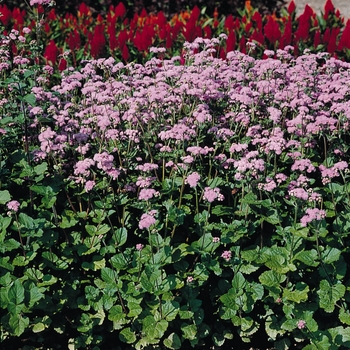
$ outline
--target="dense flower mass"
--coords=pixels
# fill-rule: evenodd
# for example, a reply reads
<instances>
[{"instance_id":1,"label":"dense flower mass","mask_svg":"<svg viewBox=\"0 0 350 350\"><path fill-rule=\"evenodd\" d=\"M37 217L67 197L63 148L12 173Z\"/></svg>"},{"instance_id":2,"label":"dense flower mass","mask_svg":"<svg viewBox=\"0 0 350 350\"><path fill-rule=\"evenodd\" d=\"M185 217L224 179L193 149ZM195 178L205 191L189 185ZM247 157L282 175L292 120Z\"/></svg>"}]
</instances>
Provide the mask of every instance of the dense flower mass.
<instances>
[{"instance_id":1,"label":"dense flower mass","mask_svg":"<svg viewBox=\"0 0 350 350\"><path fill-rule=\"evenodd\" d=\"M80 68L67 68L51 88L53 75L46 65L43 69L24 61L17 55L13 74L8 74L11 43L21 33L11 32L12 38L0 42L0 63L6 63L1 72L7 89L0 89L1 130L0 215L0 236L1 266L6 270L0 279L4 297L1 305L6 335L32 339L37 333L41 342L50 332L46 329L53 321L59 340L71 333L78 338L69 345L100 347L107 332L117 341L138 348L160 343L169 348L195 347L209 338L215 348L228 339L260 337L262 329L277 347L291 347L295 339L324 346L335 342L339 348L347 338L345 327L347 321L349 233L349 193L350 64L321 53L306 52L296 58L291 54L292 48L265 50L262 60L237 51L230 51L225 59L220 58L221 48L230 45L230 37L217 39L201 38L186 43L180 56L167 59L152 58L143 65L136 63L125 64L112 58L86 60ZM276 43L280 35L274 19L269 19L267 30L269 40ZM327 312L338 323L331 329L329 320L320 320ZM259 46L241 44L250 51ZM301 27L298 34L303 37L305 28ZM139 49L146 43L139 38ZM99 41L101 30L93 40Z\"/></svg>"},{"instance_id":2,"label":"dense flower mass","mask_svg":"<svg viewBox=\"0 0 350 350\"><path fill-rule=\"evenodd\" d=\"M13 211L16 212L17 212L20 206L20 203L18 201L14 200L11 201L7 203L7 207L8 209Z\"/></svg>"}]
</instances>

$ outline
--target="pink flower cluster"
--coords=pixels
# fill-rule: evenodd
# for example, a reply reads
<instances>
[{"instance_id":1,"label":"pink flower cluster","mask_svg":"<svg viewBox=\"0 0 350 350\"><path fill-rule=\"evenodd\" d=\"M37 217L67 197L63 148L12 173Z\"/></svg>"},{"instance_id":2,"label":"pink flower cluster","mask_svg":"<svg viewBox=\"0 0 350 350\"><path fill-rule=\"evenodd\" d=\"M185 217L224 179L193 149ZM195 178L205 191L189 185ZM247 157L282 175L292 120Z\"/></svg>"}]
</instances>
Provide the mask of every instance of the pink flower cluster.
<instances>
[{"instance_id":1,"label":"pink flower cluster","mask_svg":"<svg viewBox=\"0 0 350 350\"><path fill-rule=\"evenodd\" d=\"M139 228L142 229L148 229L153 225L157 222L156 221L155 216L157 215L157 211L156 210L152 210L147 213L142 214L141 218L139 222Z\"/></svg>"},{"instance_id":2,"label":"pink flower cluster","mask_svg":"<svg viewBox=\"0 0 350 350\"><path fill-rule=\"evenodd\" d=\"M200 175L196 172L192 172L194 173L189 174L185 180L185 184L187 184L191 187L193 188L196 187L200 179Z\"/></svg>"},{"instance_id":3,"label":"pink flower cluster","mask_svg":"<svg viewBox=\"0 0 350 350\"><path fill-rule=\"evenodd\" d=\"M309 223L315 220L319 221L320 220L324 219L326 216L326 211L315 208L310 208L306 209L306 215L303 216L300 221L302 226L306 227L308 223Z\"/></svg>"},{"instance_id":4,"label":"pink flower cluster","mask_svg":"<svg viewBox=\"0 0 350 350\"><path fill-rule=\"evenodd\" d=\"M222 201L224 200L224 196L220 193L220 189L216 187L216 188L213 189L209 187L206 187L204 188L203 199L209 202L210 203L214 202L215 200Z\"/></svg>"}]
</instances>

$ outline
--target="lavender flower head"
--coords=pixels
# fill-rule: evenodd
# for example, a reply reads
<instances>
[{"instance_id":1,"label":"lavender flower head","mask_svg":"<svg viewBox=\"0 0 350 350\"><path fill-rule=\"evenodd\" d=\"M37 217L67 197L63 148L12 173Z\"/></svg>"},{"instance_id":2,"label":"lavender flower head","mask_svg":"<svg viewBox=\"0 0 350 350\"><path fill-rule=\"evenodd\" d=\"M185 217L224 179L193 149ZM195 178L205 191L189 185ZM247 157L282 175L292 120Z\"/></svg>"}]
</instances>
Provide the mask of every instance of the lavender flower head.
<instances>
[{"instance_id":1,"label":"lavender flower head","mask_svg":"<svg viewBox=\"0 0 350 350\"><path fill-rule=\"evenodd\" d=\"M17 212L20 206L20 203L18 201L14 200L11 201L6 204L6 205L8 209L13 211L16 212Z\"/></svg>"}]
</instances>

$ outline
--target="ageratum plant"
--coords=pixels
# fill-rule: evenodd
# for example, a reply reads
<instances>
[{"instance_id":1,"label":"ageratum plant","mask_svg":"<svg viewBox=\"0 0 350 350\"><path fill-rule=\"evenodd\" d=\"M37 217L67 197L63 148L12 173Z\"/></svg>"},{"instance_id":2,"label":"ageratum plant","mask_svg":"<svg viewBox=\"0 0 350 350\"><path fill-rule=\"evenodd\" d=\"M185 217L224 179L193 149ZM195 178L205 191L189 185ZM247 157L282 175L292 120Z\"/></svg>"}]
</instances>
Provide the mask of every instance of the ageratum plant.
<instances>
[{"instance_id":1,"label":"ageratum plant","mask_svg":"<svg viewBox=\"0 0 350 350\"><path fill-rule=\"evenodd\" d=\"M81 69L69 68L63 72L59 84L50 88L51 68L34 64L20 55L13 58L9 55L12 40L26 41L13 32L1 40L1 186L0 190L1 340L3 348L138 349L169 349L221 347L242 348L254 346L286 349L297 346L306 349L337 349L350 347L349 281L350 213L349 158L350 64L329 57L327 53L313 54L306 52L296 59L290 54L291 46L277 52L265 51L266 59L260 60L234 50L225 61L215 58L215 47L225 44L225 36L212 40L200 38L185 44L185 64L180 64L180 57L162 61L156 58L163 49L153 48L154 57L144 65L119 63L112 58L86 61Z\"/></svg>"}]
</instances>

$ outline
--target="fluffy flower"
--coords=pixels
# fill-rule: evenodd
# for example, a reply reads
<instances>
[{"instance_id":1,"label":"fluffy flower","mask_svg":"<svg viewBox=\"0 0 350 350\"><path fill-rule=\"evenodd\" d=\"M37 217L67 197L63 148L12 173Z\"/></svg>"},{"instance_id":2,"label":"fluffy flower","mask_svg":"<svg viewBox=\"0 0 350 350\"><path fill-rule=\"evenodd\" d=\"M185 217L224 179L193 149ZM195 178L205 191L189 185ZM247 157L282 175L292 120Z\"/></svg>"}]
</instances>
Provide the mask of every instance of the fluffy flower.
<instances>
[{"instance_id":1,"label":"fluffy flower","mask_svg":"<svg viewBox=\"0 0 350 350\"><path fill-rule=\"evenodd\" d=\"M306 321L302 320L299 320L297 323L297 325L298 329L302 329L305 328L306 324Z\"/></svg>"},{"instance_id":2,"label":"fluffy flower","mask_svg":"<svg viewBox=\"0 0 350 350\"><path fill-rule=\"evenodd\" d=\"M17 212L20 206L20 203L18 201L14 200L11 201L6 204L6 205L8 209L13 211L16 212Z\"/></svg>"},{"instance_id":3,"label":"fluffy flower","mask_svg":"<svg viewBox=\"0 0 350 350\"><path fill-rule=\"evenodd\" d=\"M219 188L215 188L213 189L209 187L206 187L204 190L203 199L209 202L210 203L214 202L217 198L218 201L222 201L224 200L224 196L220 193L220 189Z\"/></svg>"},{"instance_id":4,"label":"fluffy flower","mask_svg":"<svg viewBox=\"0 0 350 350\"><path fill-rule=\"evenodd\" d=\"M229 262L232 256L232 252L227 250L225 251L221 254L221 257L228 262L228 260Z\"/></svg>"},{"instance_id":5,"label":"fluffy flower","mask_svg":"<svg viewBox=\"0 0 350 350\"><path fill-rule=\"evenodd\" d=\"M315 208L308 208L306 211L306 215L303 216L300 221L301 225L305 227L307 226L307 224L315 220L319 221L320 220L324 219L326 216L326 211Z\"/></svg>"},{"instance_id":6,"label":"fluffy flower","mask_svg":"<svg viewBox=\"0 0 350 350\"><path fill-rule=\"evenodd\" d=\"M159 195L159 192L153 189L146 188L142 188L144 189L141 189L138 197L139 200L148 200L154 197Z\"/></svg>"},{"instance_id":7,"label":"fluffy flower","mask_svg":"<svg viewBox=\"0 0 350 350\"><path fill-rule=\"evenodd\" d=\"M142 214L141 218L139 222L139 228L142 229L148 229L153 225L156 223L155 214L156 216L156 211L152 210L150 212Z\"/></svg>"},{"instance_id":8,"label":"fluffy flower","mask_svg":"<svg viewBox=\"0 0 350 350\"><path fill-rule=\"evenodd\" d=\"M196 187L199 180L200 180L200 175L196 172L194 172L187 176L186 180L185 178L185 182L187 185L188 183L191 188Z\"/></svg>"},{"instance_id":9,"label":"fluffy flower","mask_svg":"<svg viewBox=\"0 0 350 350\"><path fill-rule=\"evenodd\" d=\"M136 249L137 251L141 251L144 247L144 245L140 243L136 244Z\"/></svg>"}]
</instances>

